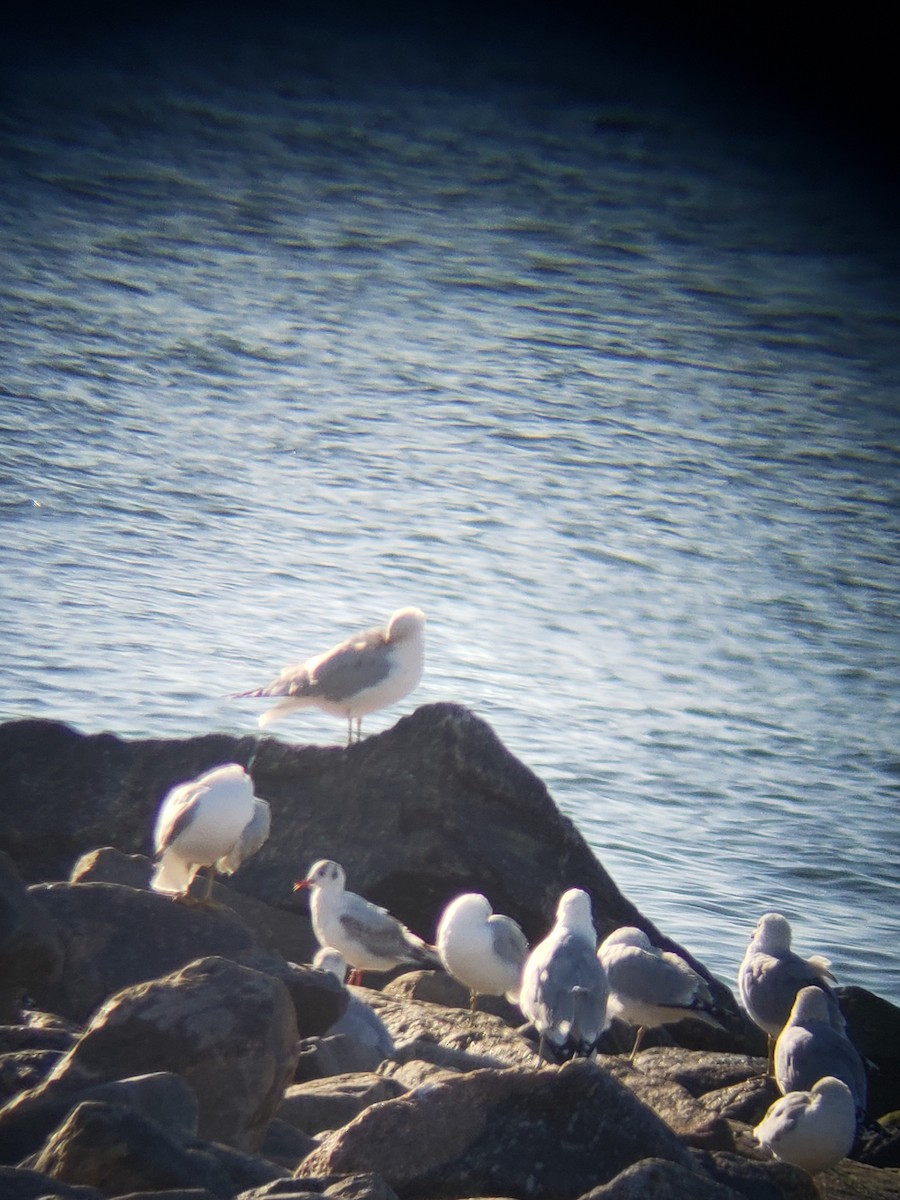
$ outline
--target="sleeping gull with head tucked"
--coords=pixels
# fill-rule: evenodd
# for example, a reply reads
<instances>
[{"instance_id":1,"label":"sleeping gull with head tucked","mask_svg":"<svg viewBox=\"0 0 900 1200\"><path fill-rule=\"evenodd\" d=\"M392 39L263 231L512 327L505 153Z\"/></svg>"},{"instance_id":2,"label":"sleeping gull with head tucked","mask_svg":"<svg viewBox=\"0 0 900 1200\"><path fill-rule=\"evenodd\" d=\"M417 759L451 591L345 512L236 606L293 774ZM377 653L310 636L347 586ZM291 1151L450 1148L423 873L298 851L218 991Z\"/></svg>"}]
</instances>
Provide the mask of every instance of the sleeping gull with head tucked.
<instances>
[{"instance_id":1,"label":"sleeping gull with head tucked","mask_svg":"<svg viewBox=\"0 0 900 1200\"><path fill-rule=\"evenodd\" d=\"M348 720L348 744L352 740L354 720L359 740L362 717L400 701L418 685L423 671L425 616L419 608L409 607L395 611L385 625L355 634L322 654L286 668L268 685L254 690L233 694L231 698L285 697L259 718L259 727L265 727L295 709L312 706Z\"/></svg>"},{"instance_id":2,"label":"sleeping gull with head tucked","mask_svg":"<svg viewBox=\"0 0 900 1200\"><path fill-rule=\"evenodd\" d=\"M607 1011L609 987L605 972L596 954L597 944L589 894L574 887L563 894L558 904L556 922L549 934L529 954L523 970L519 1000L521 1010L535 1028L540 1038L539 1053L542 1058L548 1042L561 1057L591 1054L609 1022Z\"/></svg>"},{"instance_id":3,"label":"sleeping gull with head tucked","mask_svg":"<svg viewBox=\"0 0 900 1200\"><path fill-rule=\"evenodd\" d=\"M625 926L616 930L605 939L598 949L598 956L606 972L610 989L608 1014L638 1028L630 1057L632 1062L638 1051L646 1029L694 1018L721 1030L721 1025L712 1014L712 996L706 981L677 954L654 947L646 933L638 928Z\"/></svg>"},{"instance_id":4,"label":"sleeping gull with head tucked","mask_svg":"<svg viewBox=\"0 0 900 1200\"><path fill-rule=\"evenodd\" d=\"M520 926L509 916L494 914L486 897L478 893L466 893L455 898L442 913L436 934L436 946L445 970L470 990L470 1010L475 1011L479 995L504 995L512 1003L517 1003L522 969L528 953L527 940Z\"/></svg>"},{"instance_id":5,"label":"sleeping gull with head tucked","mask_svg":"<svg viewBox=\"0 0 900 1200\"><path fill-rule=\"evenodd\" d=\"M150 884L155 891L185 898L198 869L208 867L205 901L210 897L214 873L231 874L265 842L270 828L270 811L267 802L254 796L252 779L240 764L231 763L216 768L170 790L160 807L154 831L154 849L158 861Z\"/></svg>"},{"instance_id":6,"label":"sleeping gull with head tucked","mask_svg":"<svg viewBox=\"0 0 900 1200\"><path fill-rule=\"evenodd\" d=\"M312 866L305 878L295 883L295 890L310 889L310 911L314 933L321 947L329 947L337 951L352 969L350 983L357 982L363 970L387 971L403 963L431 968L440 967L440 961L436 951L413 933L387 911L345 888L346 876L340 864L330 860L320 860Z\"/></svg>"},{"instance_id":7,"label":"sleeping gull with head tucked","mask_svg":"<svg viewBox=\"0 0 900 1200\"><path fill-rule=\"evenodd\" d=\"M857 1123L854 1101L850 1089L840 1080L832 1076L826 1076L817 1080L809 1091L793 1091L774 1102L753 1132L759 1144L769 1149L777 1158L802 1168L812 1175L838 1164L850 1151L855 1139Z\"/></svg>"},{"instance_id":8,"label":"sleeping gull with head tucked","mask_svg":"<svg viewBox=\"0 0 900 1200\"><path fill-rule=\"evenodd\" d=\"M837 1001L827 981L834 981L828 960L817 954L805 960L791 949L791 928L785 917L770 911L761 916L753 932L738 973L738 989L743 1006L754 1023L768 1034L770 1062L775 1040L788 1020L798 990L809 985L819 987L828 997L832 1023L842 1028L843 1021Z\"/></svg>"}]
</instances>

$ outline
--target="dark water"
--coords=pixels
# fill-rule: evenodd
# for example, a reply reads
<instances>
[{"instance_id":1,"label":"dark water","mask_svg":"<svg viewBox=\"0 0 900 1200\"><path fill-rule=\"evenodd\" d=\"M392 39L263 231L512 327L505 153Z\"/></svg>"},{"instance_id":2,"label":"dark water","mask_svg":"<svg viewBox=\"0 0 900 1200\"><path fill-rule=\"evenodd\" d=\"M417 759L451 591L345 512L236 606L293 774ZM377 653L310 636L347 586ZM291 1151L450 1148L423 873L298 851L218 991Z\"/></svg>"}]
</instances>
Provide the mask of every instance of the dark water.
<instances>
[{"instance_id":1,"label":"dark water","mask_svg":"<svg viewBox=\"0 0 900 1200\"><path fill-rule=\"evenodd\" d=\"M365 722L383 729L416 703L449 699L472 706L545 781L627 895L730 983L758 914L774 907L792 918L798 948L831 955L839 978L900 1001L898 752L898 279L896 234L860 162L768 113L749 113L726 91L704 94L651 61L579 44L446 35L246 17L237 30L193 19L142 22L4 57L0 199L0 350L1 719L41 715L130 736L252 730L259 708L223 699L408 602L429 614L427 674L414 698ZM311 711L274 728L290 740L340 740L340 724Z\"/></svg>"}]
</instances>

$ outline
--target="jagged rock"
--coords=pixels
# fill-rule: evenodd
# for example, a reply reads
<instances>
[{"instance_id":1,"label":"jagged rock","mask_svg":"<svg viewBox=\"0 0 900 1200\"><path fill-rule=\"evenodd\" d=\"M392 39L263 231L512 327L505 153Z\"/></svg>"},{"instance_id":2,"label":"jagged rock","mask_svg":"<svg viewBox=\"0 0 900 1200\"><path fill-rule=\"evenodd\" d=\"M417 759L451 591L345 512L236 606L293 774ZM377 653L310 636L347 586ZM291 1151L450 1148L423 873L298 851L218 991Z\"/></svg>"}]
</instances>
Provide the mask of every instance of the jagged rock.
<instances>
[{"instance_id":1,"label":"jagged rock","mask_svg":"<svg viewBox=\"0 0 900 1200\"><path fill-rule=\"evenodd\" d=\"M316 1147L317 1141L288 1122L276 1116L269 1122L263 1142L259 1150L260 1155L268 1161L283 1166L287 1174L292 1173L303 1159Z\"/></svg>"},{"instance_id":2,"label":"jagged rock","mask_svg":"<svg viewBox=\"0 0 900 1200\"><path fill-rule=\"evenodd\" d=\"M420 1000L450 1008L455 1008L470 1011L470 990L444 971L409 971L388 981L382 989L384 994L402 999ZM497 1016L513 1027L521 1025L524 1019L520 1010L502 996L480 995L477 999L477 1011Z\"/></svg>"},{"instance_id":3,"label":"jagged rock","mask_svg":"<svg viewBox=\"0 0 900 1200\"><path fill-rule=\"evenodd\" d=\"M743 1194L703 1176L694 1170L669 1161L652 1158L647 1158L625 1169L610 1182L586 1193L580 1200L671 1200L743 1200Z\"/></svg>"},{"instance_id":4,"label":"jagged rock","mask_svg":"<svg viewBox=\"0 0 900 1200\"><path fill-rule=\"evenodd\" d=\"M900 1169L880 1169L847 1160L836 1167L815 1177L819 1200L896 1200L900 1195Z\"/></svg>"},{"instance_id":5,"label":"jagged rock","mask_svg":"<svg viewBox=\"0 0 900 1200\"><path fill-rule=\"evenodd\" d=\"M93 1084L153 1071L172 1071L182 1076L197 1096L199 1113L198 1130L202 1138L255 1151L294 1071L297 1049L297 1031L293 1004L283 983L269 975L217 958L206 958L169 976L123 990L104 1005L73 1049L36 1093L25 1093L0 1113L0 1150L30 1113Z\"/></svg>"},{"instance_id":6,"label":"jagged rock","mask_svg":"<svg viewBox=\"0 0 900 1200\"><path fill-rule=\"evenodd\" d=\"M781 1094L773 1078L767 1075L758 1075L731 1085L704 1093L700 1099L705 1108L728 1119L740 1121L753 1127L760 1122L771 1105L778 1099Z\"/></svg>"},{"instance_id":7,"label":"jagged rock","mask_svg":"<svg viewBox=\"0 0 900 1200\"><path fill-rule=\"evenodd\" d=\"M215 904L231 909L249 929L257 943L282 955L286 960L299 963L310 962L319 947L307 914L284 911L215 881L212 888L212 899ZM102 847L81 856L76 862L69 876L70 883L115 883L141 890L148 890L154 864L148 856L137 854L127 855L112 847ZM195 880L195 887L205 888L205 881Z\"/></svg>"},{"instance_id":8,"label":"jagged rock","mask_svg":"<svg viewBox=\"0 0 900 1200\"><path fill-rule=\"evenodd\" d=\"M707 1174L716 1182L730 1188L748 1200L819 1200L819 1193L811 1177L800 1168L773 1159L766 1161L751 1161L734 1153L722 1152L705 1153L699 1152L698 1159Z\"/></svg>"},{"instance_id":9,"label":"jagged rock","mask_svg":"<svg viewBox=\"0 0 900 1200\"><path fill-rule=\"evenodd\" d=\"M625 1088L592 1062L572 1062L559 1069L486 1069L441 1080L365 1110L355 1121L325 1138L297 1170L302 1175L370 1170L381 1176L401 1197L517 1196L525 1200L569 1200L610 1179L633 1162L652 1155L691 1167L691 1157L676 1136Z\"/></svg>"},{"instance_id":10,"label":"jagged rock","mask_svg":"<svg viewBox=\"0 0 900 1200\"><path fill-rule=\"evenodd\" d=\"M79 1103L49 1140L34 1164L37 1171L68 1183L91 1186L109 1197L131 1192L178 1187L202 1187L221 1197L228 1197L235 1193L228 1173L212 1156L187 1148L153 1121L130 1109L93 1101Z\"/></svg>"},{"instance_id":11,"label":"jagged rock","mask_svg":"<svg viewBox=\"0 0 900 1200\"><path fill-rule=\"evenodd\" d=\"M0 1053L8 1053L35 1050L69 1050L80 1032L80 1027L48 1014L25 1011L22 1015L24 1020L22 1024L0 1026Z\"/></svg>"},{"instance_id":12,"label":"jagged rock","mask_svg":"<svg viewBox=\"0 0 900 1200\"><path fill-rule=\"evenodd\" d=\"M35 902L57 926L64 951L64 964L57 979L33 990L38 1003L74 1019L84 1022L108 997L126 987L171 973L200 957L222 957L261 969L283 980L294 998L298 1023L306 1037L324 1031L342 1015L350 1000L338 981L322 972L286 963L280 955L259 947L251 930L232 912L224 908L176 903L167 897L117 884L97 883L34 885L30 890Z\"/></svg>"},{"instance_id":13,"label":"jagged rock","mask_svg":"<svg viewBox=\"0 0 900 1200\"><path fill-rule=\"evenodd\" d=\"M384 1060L371 1048L350 1035L337 1034L324 1037L304 1039L300 1044L297 1064L293 1080L298 1083L332 1077L343 1074L375 1071Z\"/></svg>"},{"instance_id":14,"label":"jagged rock","mask_svg":"<svg viewBox=\"0 0 900 1200\"><path fill-rule=\"evenodd\" d=\"M63 1050L27 1050L0 1055L0 1108L11 1098L24 1090L36 1087L51 1071L63 1055Z\"/></svg>"},{"instance_id":15,"label":"jagged rock","mask_svg":"<svg viewBox=\"0 0 900 1200\"><path fill-rule=\"evenodd\" d=\"M0 1166L0 1195L5 1200L105 1200L101 1193L93 1188L69 1185L30 1169Z\"/></svg>"},{"instance_id":16,"label":"jagged rock","mask_svg":"<svg viewBox=\"0 0 900 1200\"><path fill-rule=\"evenodd\" d=\"M157 1121L180 1138L197 1134L197 1098L182 1077L169 1072L159 1072L119 1080L97 1083L73 1070L59 1080L45 1083L22 1095L0 1112L0 1160L11 1162L19 1161L38 1150L43 1141L77 1104L83 1101L103 1102L134 1110Z\"/></svg>"},{"instance_id":17,"label":"jagged rock","mask_svg":"<svg viewBox=\"0 0 900 1200\"><path fill-rule=\"evenodd\" d=\"M388 909L427 941L433 938L441 910L459 891L485 891L495 908L516 918L532 942L545 934L561 893L572 885L589 891L600 936L622 923L644 927L656 943L689 955L659 933L617 889L571 821L559 812L542 782L502 745L488 725L466 709L449 703L422 707L389 730L347 747L289 746L274 740L216 735L179 740L124 741L108 734L82 736L63 724L41 721L10 722L0 727L0 764L8 780L10 802L0 816L0 840L28 881L65 879L79 855L109 842L125 853L147 853L158 804L171 786L228 760L250 765L256 792L271 804L273 837L233 878L234 887L274 905L305 911L305 901L292 896L292 882L318 857L336 858L347 870L349 887ZM728 989L714 981L712 985L736 1038L750 1029Z\"/></svg>"},{"instance_id":18,"label":"jagged rock","mask_svg":"<svg viewBox=\"0 0 900 1200\"><path fill-rule=\"evenodd\" d=\"M643 1073L639 1066L631 1066L626 1059L605 1057L599 1060L602 1065L660 1117L688 1146L712 1150L734 1150L734 1139L729 1125L723 1118L712 1113L697 1100L677 1081Z\"/></svg>"},{"instance_id":19,"label":"jagged rock","mask_svg":"<svg viewBox=\"0 0 900 1200\"><path fill-rule=\"evenodd\" d=\"M370 1073L341 1074L288 1087L277 1111L278 1116L304 1132L311 1135L343 1126L372 1104L404 1094L407 1090L399 1081Z\"/></svg>"},{"instance_id":20,"label":"jagged rock","mask_svg":"<svg viewBox=\"0 0 900 1200\"><path fill-rule=\"evenodd\" d=\"M361 1173L337 1177L305 1177L277 1181L241 1194L234 1200L315 1200L322 1196L332 1197L336 1200L397 1200L396 1194L379 1176L369 1173Z\"/></svg>"},{"instance_id":21,"label":"jagged rock","mask_svg":"<svg viewBox=\"0 0 900 1200\"><path fill-rule=\"evenodd\" d=\"M847 1023L847 1034L864 1059L875 1065L876 1069L867 1071L868 1083L868 1112L876 1118L900 1108L900 1008L859 987L839 987L837 991L842 1012Z\"/></svg>"},{"instance_id":22,"label":"jagged rock","mask_svg":"<svg viewBox=\"0 0 900 1200\"><path fill-rule=\"evenodd\" d=\"M0 851L0 1021L14 1023L19 1021L22 998L58 974L62 961L62 951L54 924L30 896L23 880L14 864L6 854Z\"/></svg>"},{"instance_id":23,"label":"jagged rock","mask_svg":"<svg viewBox=\"0 0 900 1200\"><path fill-rule=\"evenodd\" d=\"M401 1001L387 994L371 992L369 998L373 1009L386 1026L395 1043L394 1059L405 1062L416 1053L409 1050L411 1046L431 1047L430 1061L441 1061L431 1055L446 1052L446 1061L461 1053L468 1056L472 1066L458 1069L470 1069L474 1066L534 1066L537 1061L536 1051L519 1034L498 1017L482 1012L468 1013L421 1001Z\"/></svg>"}]
</instances>

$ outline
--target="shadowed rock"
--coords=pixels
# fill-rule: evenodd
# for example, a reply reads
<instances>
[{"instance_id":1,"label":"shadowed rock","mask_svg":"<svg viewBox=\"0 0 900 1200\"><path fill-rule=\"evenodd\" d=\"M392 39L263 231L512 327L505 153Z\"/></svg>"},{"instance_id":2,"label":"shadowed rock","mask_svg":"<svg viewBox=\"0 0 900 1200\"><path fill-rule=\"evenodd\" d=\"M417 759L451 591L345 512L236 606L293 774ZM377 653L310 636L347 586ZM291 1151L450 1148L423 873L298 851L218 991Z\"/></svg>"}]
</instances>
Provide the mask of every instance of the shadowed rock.
<instances>
[{"instance_id":1,"label":"shadowed rock","mask_svg":"<svg viewBox=\"0 0 900 1200\"><path fill-rule=\"evenodd\" d=\"M53 922L31 897L16 867L6 854L0 852L0 1022L17 1022L23 995L57 977L62 965L62 951Z\"/></svg>"},{"instance_id":2,"label":"shadowed rock","mask_svg":"<svg viewBox=\"0 0 900 1200\"><path fill-rule=\"evenodd\" d=\"M348 1126L328 1136L298 1168L298 1175L373 1170L401 1197L447 1197L513 1195L526 1200L573 1200L590 1188L608 1181L630 1164L650 1155L691 1168L691 1157L677 1137L627 1090L593 1063L581 1061L553 1069L484 1070L442 1079L367 1110Z\"/></svg>"}]
</instances>

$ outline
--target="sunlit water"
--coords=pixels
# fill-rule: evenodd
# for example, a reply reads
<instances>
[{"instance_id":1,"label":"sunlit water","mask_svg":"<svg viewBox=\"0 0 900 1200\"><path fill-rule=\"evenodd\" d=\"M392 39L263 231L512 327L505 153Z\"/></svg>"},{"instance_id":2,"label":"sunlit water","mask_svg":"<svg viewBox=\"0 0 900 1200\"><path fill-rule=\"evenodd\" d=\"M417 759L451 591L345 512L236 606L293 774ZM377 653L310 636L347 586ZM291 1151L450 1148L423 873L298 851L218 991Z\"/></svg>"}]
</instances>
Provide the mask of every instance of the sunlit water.
<instances>
[{"instance_id":1,"label":"sunlit water","mask_svg":"<svg viewBox=\"0 0 900 1200\"><path fill-rule=\"evenodd\" d=\"M792 918L798 949L830 955L838 976L900 1002L898 474L896 250L858 192L774 133L705 122L693 103L667 104L612 74L601 96L518 72L464 71L418 47L344 43L288 29L198 49L188 35L134 39L125 55L53 57L6 69L0 202L2 399L0 718L62 718L80 729L139 737L253 730L260 704L223 699L410 602L429 615L427 674L413 698L364 722L374 732L417 704L447 699L471 706L547 784L627 896L730 983L757 915L774 907ZM274 728L292 741L340 741L341 723L310 710Z\"/></svg>"}]
</instances>

